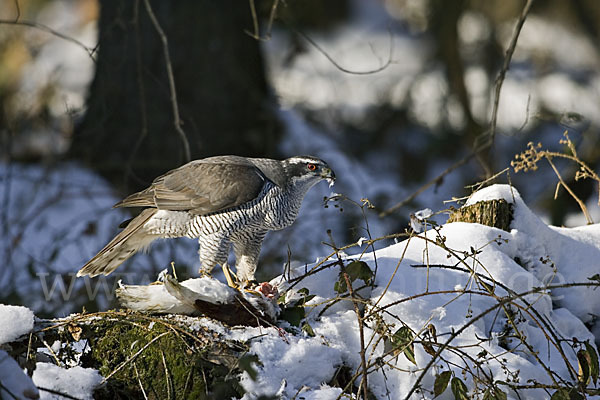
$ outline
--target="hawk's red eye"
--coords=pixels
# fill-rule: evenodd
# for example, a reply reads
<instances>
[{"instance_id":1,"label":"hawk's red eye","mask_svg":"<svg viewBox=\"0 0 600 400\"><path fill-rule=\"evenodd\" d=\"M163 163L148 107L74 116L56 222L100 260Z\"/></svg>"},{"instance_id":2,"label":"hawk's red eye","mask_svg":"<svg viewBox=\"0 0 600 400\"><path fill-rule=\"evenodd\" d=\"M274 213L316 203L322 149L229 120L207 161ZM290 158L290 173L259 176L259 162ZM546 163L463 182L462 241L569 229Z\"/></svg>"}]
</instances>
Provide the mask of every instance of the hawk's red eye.
<instances>
[{"instance_id":1,"label":"hawk's red eye","mask_svg":"<svg viewBox=\"0 0 600 400\"><path fill-rule=\"evenodd\" d=\"M315 164L310 163L308 164L307 165L308 170L313 171L315 171L317 167L316 166Z\"/></svg>"}]
</instances>

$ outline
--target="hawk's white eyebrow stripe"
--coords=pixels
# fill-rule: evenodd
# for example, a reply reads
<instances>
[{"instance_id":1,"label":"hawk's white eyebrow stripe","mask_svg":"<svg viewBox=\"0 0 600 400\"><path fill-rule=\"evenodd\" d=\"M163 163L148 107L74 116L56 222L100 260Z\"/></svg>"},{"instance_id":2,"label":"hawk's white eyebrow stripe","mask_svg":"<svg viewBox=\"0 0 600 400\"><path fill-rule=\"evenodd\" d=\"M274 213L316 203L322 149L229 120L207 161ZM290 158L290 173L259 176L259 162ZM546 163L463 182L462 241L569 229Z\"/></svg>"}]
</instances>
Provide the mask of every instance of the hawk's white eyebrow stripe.
<instances>
[{"instance_id":1,"label":"hawk's white eyebrow stripe","mask_svg":"<svg viewBox=\"0 0 600 400\"><path fill-rule=\"evenodd\" d=\"M304 158L296 157L289 161L291 161L295 163L307 163L305 162L312 163L322 163L322 161L317 159L308 158Z\"/></svg>"}]
</instances>

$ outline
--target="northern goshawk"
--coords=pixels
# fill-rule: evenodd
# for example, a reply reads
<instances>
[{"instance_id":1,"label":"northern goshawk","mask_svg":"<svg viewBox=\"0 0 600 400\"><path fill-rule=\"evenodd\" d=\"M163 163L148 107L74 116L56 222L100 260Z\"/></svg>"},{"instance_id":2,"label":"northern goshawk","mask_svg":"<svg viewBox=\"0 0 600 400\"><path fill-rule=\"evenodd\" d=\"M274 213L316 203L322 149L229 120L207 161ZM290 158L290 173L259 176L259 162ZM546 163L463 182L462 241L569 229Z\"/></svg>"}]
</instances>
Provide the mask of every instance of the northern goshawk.
<instances>
[{"instance_id":1,"label":"northern goshawk","mask_svg":"<svg viewBox=\"0 0 600 400\"><path fill-rule=\"evenodd\" d=\"M127 259L141 249L147 248L154 239L182 237L199 238L201 271L208 273L219 263L227 274L226 264L230 247L234 249L238 282L247 282L253 280L263 239L268 231L285 228L294 222L304 197L308 190L323 179L332 183L336 176L326 162L311 156L297 156L282 160L233 156L216 156L190 162L155 179L147 189L131 195L118 203L113 207L144 207L141 213L130 221L122 231L77 272L77 276L96 276L100 274L108 275Z\"/></svg>"}]
</instances>

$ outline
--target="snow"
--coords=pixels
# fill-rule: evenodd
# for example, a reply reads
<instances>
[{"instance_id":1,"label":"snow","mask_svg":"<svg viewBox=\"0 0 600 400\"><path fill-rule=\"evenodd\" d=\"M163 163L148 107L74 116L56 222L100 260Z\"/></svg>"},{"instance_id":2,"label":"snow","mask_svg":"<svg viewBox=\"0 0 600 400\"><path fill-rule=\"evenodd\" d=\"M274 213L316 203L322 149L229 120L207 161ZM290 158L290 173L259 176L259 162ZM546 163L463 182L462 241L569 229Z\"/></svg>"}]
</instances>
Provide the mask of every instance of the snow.
<instances>
[{"instance_id":1,"label":"snow","mask_svg":"<svg viewBox=\"0 0 600 400\"><path fill-rule=\"evenodd\" d=\"M23 399L34 399L39 397L39 392L37 388L30 377L26 375L15 360L4 350L0 350L0 382L4 388L0 390L0 398L5 399L10 399L14 398Z\"/></svg>"},{"instance_id":2,"label":"snow","mask_svg":"<svg viewBox=\"0 0 600 400\"><path fill-rule=\"evenodd\" d=\"M369 364L368 387L376 398L403 399L419 379L424 390L410 398L433 399L431 390L437 375L449 368L465 382L471 396L481 396L476 387L483 378L523 385L531 383L553 384L547 370L568 381L576 382L578 343L596 343L599 330L595 317L600 314L600 302L593 286L553 287L565 283L586 283L597 272L596 261L600 256L600 224L567 229L548 226L526 206L516 188L505 185L493 185L474 193L467 201L467 205L493 199L504 199L513 205L514 217L510 232L478 224L456 222L436 227L427 224L425 231L375 251L358 243L340 258L345 263L360 260L375 271L373 285L362 286L360 278L354 282L355 292L365 300L365 358ZM315 296L306 303L306 321L313 329L315 336L281 321L279 327L227 327L206 318L180 317L191 329L210 328L223 338L248 343L249 353L257 355L260 363L253 366L259 373L254 379L244 371L239 378L247 400L270 394L290 399L297 395L307 399L336 399L342 391L330 383L340 367L345 366L353 375L361 369L360 337L355 309L348 297L340 297L334 286L340 275L339 265L335 264L307 276L305 272L328 263L327 257L319 262L294 268L270 282L285 296L287 304L301 297L300 288ZM187 313L193 311L186 299L192 296L227 301L234 291L223 284L209 277L184 280L174 297L170 293L168 275L162 275L164 285L123 285L120 289L153 311ZM77 398L91 398L93 389L103 379L97 371L79 367L65 368L38 362L32 380L39 387L66 393ZM407 325L417 338L414 347L415 365L403 354L390 354L390 334ZM421 344L434 327L437 343L449 345L426 371L431 356ZM548 393L542 389L526 388L515 391L503 385L509 399L547 399ZM18 388L25 388L28 379L14 363L0 361L0 371L20 376L24 383ZM497 303L507 296L515 296L506 306L514 314L511 321ZM28 316L30 323L17 336L31 329L32 313L20 309L18 321ZM423 210L419 216L431 216L431 210ZM292 287L292 278L305 276ZM51 394L40 390L42 398ZM526 347L519 338L526 338Z\"/></svg>"},{"instance_id":3,"label":"snow","mask_svg":"<svg viewBox=\"0 0 600 400\"><path fill-rule=\"evenodd\" d=\"M541 221L525 204L516 190L507 185L495 185L476 192L465 204L473 204L479 201L495 199L503 199L510 203L515 204L514 219L511 233L517 246L517 253L521 261L535 277L546 284L554 284L584 282L598 272L597 260L600 259L600 225L596 224L574 228L564 228L548 226ZM552 290L553 300L566 307L575 315L584 322L591 322L595 315L600 315L600 303L595 288L591 287L577 287L575 288L559 288ZM542 263L541 259L547 260Z\"/></svg>"},{"instance_id":4,"label":"snow","mask_svg":"<svg viewBox=\"0 0 600 400\"><path fill-rule=\"evenodd\" d=\"M455 331L469 325L450 343L475 358L482 349L489 353L486 367L494 379L509 381L517 371L519 382L550 382L541 362L567 380L569 369L538 323L541 315L559 339L569 363L577 369L574 349L568 345L571 338L600 342L600 301L596 287L549 288L546 293L530 294L515 303L524 310L516 324L534 350L524 349L517 339L501 336L508 320L503 313L479 315L497 303L491 296L468 294L464 290L482 290L472 272L486 276L516 292L566 283L588 282L598 271L600 224L567 228L548 226L522 201L548 189L548 175L538 175L534 181L516 190L506 185L493 185L473 194L465 204L500 198L514 205L514 219L510 232L473 224L451 223L433 231L415 212L413 227L417 235L372 253L361 227L349 242L356 242L355 254L343 260L361 259L377 272L374 286L360 290L360 294L378 307L388 307L382 318L396 329L404 323L416 332L433 323L442 343ZM411 36L392 26L393 42L386 28L389 16L363 1L353 2L357 15L370 15L327 33L308 34L340 64L354 70L370 70L384 65L392 45L392 62L382 73L359 76L342 73L312 45L288 60L291 39L274 31L273 39L264 43L271 81L284 109L279 114L288 131L279 148L283 154L313 153L327 160L339 176L335 189L351 199L369 198L402 199L423 183L398 182L399 156L396 152L352 155L337 125L360 125L374 105L386 104L408 110L409 121L435 130L447 122L456 128L466 123L464 115L449 96L443 67L431 66L432 45L419 36ZM95 281L67 279L115 234L118 223L130 217L121 210L109 210L119 198L102 178L74 164L60 164L52 169L15 164L0 164L2 198L0 256L8 265L0 280L0 290L14 289L35 311L65 314L79 309L87 301L97 301L101 308L107 308L115 290L101 277ZM257 380L242 376L248 399L264 394L280 394L285 398L336 399L342 390L327 385L338 367L345 364L355 373L360 365L357 323L352 304L346 299L330 306L339 272L334 266L310 276L288 292L288 301L303 286L316 296L307 307L308 321L316 333L315 338L299 332L284 335L275 328L229 329L206 319L193 320L236 340L248 341L262 363ZM541 16L530 15L523 30L499 101L497 156L515 153L501 134L522 135L521 126L548 110L561 116L574 109L597 125L600 87L597 51L587 37ZM45 43L24 70L14 102L26 109L36 108L43 88L50 84L57 88L47 106L52 118L64 122L68 110L82 108L93 71L93 63L81 48L43 33ZM290 285L285 278L298 277L317 265L303 263L329 251L318 243L329 240L327 228L337 240L362 210L348 206L341 216L338 209L319 207L328 190L323 183L309 192L295 226L267 237L262 254L284 254L289 243L292 271L272 280L281 291ZM403 356L388 357L371 321L364 332L371 341L367 350L369 361L382 357L391 365L374 369L369 376L369 389L379 398L403 398L431 357L419 345L415 346L416 367ZM180 240L157 243L149 255L139 254L116 273L126 282L147 283L173 259L195 271L197 242ZM42 387L64 390L75 397L90 398L99 373L77 367L66 370L50 364L38 364L33 380ZM188 314L196 311L169 294L163 285L150 286L124 285L131 308ZM465 80L475 120L487 125L490 113L493 76L476 64L467 63ZM96 41L96 23L65 18L64 2L53 2L39 20L91 45ZM24 307L0 306L0 344L13 340L33 329L33 313ZM470 171L456 171L437 187L424 192L415 208L435 208L473 178ZM491 33L483 15L468 12L461 18L458 31L467 51ZM55 132L28 132L40 154L65 152L68 136ZM227 287L205 277L181 282L199 297L227 299ZM0 349L0 381L19 382L18 388L34 388L15 361ZM412 154L428 151L418 130L408 132L410 139L395 143ZM370 238L398 230L393 221L370 218ZM423 2L411 1L410 8L388 1L383 6L400 20L417 7L426 10ZM332 133L310 126L301 116L302 109L327 115L322 122ZM549 397L541 388L509 392L509 398L540 399ZM448 366L437 361L421 380L423 388L432 388L435 375ZM431 160L425 179L432 178L456 160ZM507 45L514 28L514 21L508 21L498 33ZM448 364L473 367L473 363L449 352ZM579 214L566 220L569 226L585 223ZM469 273L434 266L449 265L473 270ZM599 209L593 200L588 207L596 218ZM497 296L507 296L507 289L495 287ZM87 383L85 389L72 386L81 379ZM435 244L441 238L452 252ZM412 398L432 398L426 391ZM475 388L473 378L466 379L468 388ZM399 303L429 290L430 294ZM437 289L456 293L433 294ZM482 252L469 257L473 249Z\"/></svg>"},{"instance_id":5,"label":"snow","mask_svg":"<svg viewBox=\"0 0 600 400\"><path fill-rule=\"evenodd\" d=\"M495 185L474 194L467 204L502 197L515 205L515 218L511 232L476 224L452 223L372 253L361 256L373 269L376 258L378 266L375 285L371 292L363 290L361 294L380 307L386 307L387 313L382 314L385 321L398 327L401 321L419 333L431 323L435 326L440 342L445 342L450 333L467 326L451 343L474 359L484 349L487 353L486 368L495 380L515 379L523 384L532 381L551 384L541 362L564 379L569 376L569 368L556 348L546 337L547 329L538 322L541 316L559 337L594 342L594 337L583 322L590 322L590 314L598 314L599 301L592 288L584 287L553 289L546 293L532 293L515 302L523 311L516 323L537 357L522 346L518 339L501 337L508 320L503 313L488 312L496 303L493 297L484 295L467 295L463 291L483 288L472 278L472 273L438 268L414 268L421 264L459 266L496 280L495 295L504 296L508 294L500 284L517 293L523 293L545 285L567 282L585 282L599 255L598 226L570 229L548 227L526 207L516 189L503 185ZM340 393L321 385L331 379L337 367L344 364L356 371L360 367L358 328L351 302L341 302L329 308L319 317L327 300L336 297L333 285L340 271L330 268L303 279L300 285L316 295L307 319L316 334L315 338L304 335L287 336L288 344L273 330L263 330L268 334L251 341L251 352L258 355L263 365L258 367L259 375L255 382L247 376L241 381L248 393L245 398L277 393L284 381L283 397L292 398L300 389L306 398L329 398L327 393ZM416 367L402 356L394 358L385 355L382 343L367 346L368 360L384 357L393 366L377 368L369 374L369 388L377 398L401 399L408 392L430 357L419 344L415 346ZM539 257L551 258L562 279L549 280ZM432 389L436 371L440 372L446 363L437 361L421 382L423 387ZM522 399L545 399L548 395L544 390L524 389L517 394ZM562 350L571 366L577 370L575 351L563 343ZM449 352L446 356L449 362L474 368L473 363ZM377 343L374 325L368 323L364 333L369 343ZM425 292L427 288L433 294L406 301L402 300ZM435 239L444 237L445 248L434 245ZM453 290L457 292L434 295L435 291ZM467 377L466 386L473 389L475 383ZM472 247L481 253L468 258ZM509 398L518 398L516 393L508 390ZM299 275L305 273L303 268L291 272ZM432 398L424 392L418 398ZM525 268L514 261L518 258ZM281 276L271 282L281 282ZM454 369L458 377L461 370Z\"/></svg>"},{"instance_id":6,"label":"snow","mask_svg":"<svg viewBox=\"0 0 600 400\"><path fill-rule=\"evenodd\" d=\"M37 362L35 370L33 374L33 381L39 388L48 389L69 395L78 399L93 399L92 390L102 382L102 377L97 370L76 366L72 368L65 369L50 363L45 363ZM40 389L40 399L64 399L64 396L56 395Z\"/></svg>"},{"instance_id":7,"label":"snow","mask_svg":"<svg viewBox=\"0 0 600 400\"><path fill-rule=\"evenodd\" d=\"M0 304L0 344L11 342L28 333L33 329L34 323L34 315L32 311L25 307L21 306L8 305Z\"/></svg>"},{"instance_id":8,"label":"snow","mask_svg":"<svg viewBox=\"0 0 600 400\"><path fill-rule=\"evenodd\" d=\"M36 313L52 311L56 315L65 315L80 309L85 302L94 301L106 309L114 297L115 283L104 277L94 279L75 279L76 272L108 242L118 231L118 224L131 217L125 210L111 208L120 199L107 182L96 174L74 163L64 163L51 168L29 165L0 163L0 191L2 198L7 200L0 215L0 223L5 230L0 237L0 257L9 267L0 278L0 288L7 293L14 291L16 295L27 299L27 305ZM139 254L112 275L126 282L144 283L154 281L157 272L168 266L171 261L197 267L197 241L186 239L175 239L168 241L156 241L149 254ZM130 271L128 265L135 266Z\"/></svg>"}]
</instances>

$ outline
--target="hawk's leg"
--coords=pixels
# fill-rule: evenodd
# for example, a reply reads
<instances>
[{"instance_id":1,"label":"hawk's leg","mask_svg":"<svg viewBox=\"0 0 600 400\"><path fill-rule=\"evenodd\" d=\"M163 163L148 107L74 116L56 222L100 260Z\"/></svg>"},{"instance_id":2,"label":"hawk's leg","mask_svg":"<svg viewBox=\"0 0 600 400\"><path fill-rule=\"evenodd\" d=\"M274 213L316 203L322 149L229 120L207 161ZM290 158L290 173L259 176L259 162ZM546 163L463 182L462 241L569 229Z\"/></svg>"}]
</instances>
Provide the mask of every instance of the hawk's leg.
<instances>
[{"instance_id":1,"label":"hawk's leg","mask_svg":"<svg viewBox=\"0 0 600 400\"><path fill-rule=\"evenodd\" d=\"M199 237L199 257L201 264L200 270L199 271L201 275L209 276L216 265L226 266L230 243L229 238L219 234L207 234Z\"/></svg>"},{"instance_id":2,"label":"hawk's leg","mask_svg":"<svg viewBox=\"0 0 600 400\"><path fill-rule=\"evenodd\" d=\"M222 267L223 272L227 282L229 286L234 288L238 288L238 285L237 285L232 277L233 274L237 281L237 277L230 269L227 263L223 263L221 267Z\"/></svg>"},{"instance_id":3,"label":"hawk's leg","mask_svg":"<svg viewBox=\"0 0 600 400\"><path fill-rule=\"evenodd\" d=\"M250 288L254 286L252 282L256 283L255 278L255 273L257 268L258 260L263 240L266 234L266 231L261 231L259 232L248 232L242 235L237 236L232 236L233 249L236 257L236 268L238 280L244 288Z\"/></svg>"}]
</instances>

